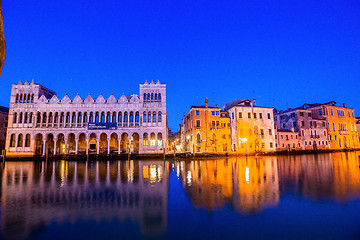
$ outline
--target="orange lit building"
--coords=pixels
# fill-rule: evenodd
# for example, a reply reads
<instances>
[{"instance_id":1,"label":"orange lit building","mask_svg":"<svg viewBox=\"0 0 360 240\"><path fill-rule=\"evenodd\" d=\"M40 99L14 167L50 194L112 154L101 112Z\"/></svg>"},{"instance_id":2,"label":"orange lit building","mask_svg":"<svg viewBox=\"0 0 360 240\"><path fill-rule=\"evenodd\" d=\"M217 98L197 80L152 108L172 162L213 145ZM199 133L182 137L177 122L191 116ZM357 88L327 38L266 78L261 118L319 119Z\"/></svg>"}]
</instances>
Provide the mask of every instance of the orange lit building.
<instances>
[{"instance_id":1,"label":"orange lit building","mask_svg":"<svg viewBox=\"0 0 360 240\"><path fill-rule=\"evenodd\" d=\"M301 148L300 138L298 133L290 130L280 129L278 130L276 130L276 149L279 151L287 151L300 150Z\"/></svg>"},{"instance_id":2,"label":"orange lit building","mask_svg":"<svg viewBox=\"0 0 360 240\"><path fill-rule=\"evenodd\" d=\"M332 101L332 102L321 104L308 104L308 108L312 110L312 115L316 117L325 117L326 121L330 144L330 149L332 150L355 149L360 148L355 116L354 109L345 107L345 103L342 107L336 106L336 102Z\"/></svg>"},{"instance_id":3,"label":"orange lit building","mask_svg":"<svg viewBox=\"0 0 360 240\"><path fill-rule=\"evenodd\" d=\"M183 117L181 127L180 125L181 140L183 147L183 151L200 152L226 153L226 152L230 151L231 142L230 135L230 120L227 112L221 111L219 107L211 107L208 105L208 101L206 98L204 106L192 106L189 112Z\"/></svg>"},{"instance_id":4,"label":"orange lit building","mask_svg":"<svg viewBox=\"0 0 360 240\"><path fill-rule=\"evenodd\" d=\"M222 109L228 112L230 119L232 150L242 154L252 154L262 152L272 152L276 150L275 145L275 134L273 112L273 108L270 108L257 106L255 101L239 99L223 106Z\"/></svg>"},{"instance_id":5,"label":"orange lit building","mask_svg":"<svg viewBox=\"0 0 360 240\"><path fill-rule=\"evenodd\" d=\"M356 121L356 125L358 134L358 138L360 142L360 130L359 132L360 128L360 117L357 117Z\"/></svg>"}]
</instances>

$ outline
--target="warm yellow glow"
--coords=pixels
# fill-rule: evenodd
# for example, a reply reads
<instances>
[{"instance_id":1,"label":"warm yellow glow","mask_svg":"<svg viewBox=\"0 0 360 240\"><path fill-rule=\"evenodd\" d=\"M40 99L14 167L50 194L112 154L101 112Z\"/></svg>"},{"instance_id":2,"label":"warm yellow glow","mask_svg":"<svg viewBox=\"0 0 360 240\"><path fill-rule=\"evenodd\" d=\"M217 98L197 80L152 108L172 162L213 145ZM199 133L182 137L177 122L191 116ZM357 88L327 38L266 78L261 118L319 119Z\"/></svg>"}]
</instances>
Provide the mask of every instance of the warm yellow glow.
<instances>
[{"instance_id":1,"label":"warm yellow glow","mask_svg":"<svg viewBox=\"0 0 360 240\"><path fill-rule=\"evenodd\" d=\"M65 183L66 178L68 174L68 169L65 161L61 161L60 168L61 185L61 187L63 187Z\"/></svg>"},{"instance_id":2,"label":"warm yellow glow","mask_svg":"<svg viewBox=\"0 0 360 240\"><path fill-rule=\"evenodd\" d=\"M149 177L149 170L148 166L143 166L143 177L144 179L148 179Z\"/></svg>"},{"instance_id":3,"label":"warm yellow glow","mask_svg":"<svg viewBox=\"0 0 360 240\"><path fill-rule=\"evenodd\" d=\"M155 165L151 165L150 168L150 183L155 183L157 175L156 165L155 167Z\"/></svg>"},{"instance_id":4,"label":"warm yellow glow","mask_svg":"<svg viewBox=\"0 0 360 240\"><path fill-rule=\"evenodd\" d=\"M156 141L154 140L150 140L150 144L151 146L155 146Z\"/></svg>"},{"instance_id":5,"label":"warm yellow glow","mask_svg":"<svg viewBox=\"0 0 360 240\"><path fill-rule=\"evenodd\" d=\"M245 172L245 177L246 183L249 183L249 179L250 181L249 176L249 167L246 167Z\"/></svg>"}]
</instances>

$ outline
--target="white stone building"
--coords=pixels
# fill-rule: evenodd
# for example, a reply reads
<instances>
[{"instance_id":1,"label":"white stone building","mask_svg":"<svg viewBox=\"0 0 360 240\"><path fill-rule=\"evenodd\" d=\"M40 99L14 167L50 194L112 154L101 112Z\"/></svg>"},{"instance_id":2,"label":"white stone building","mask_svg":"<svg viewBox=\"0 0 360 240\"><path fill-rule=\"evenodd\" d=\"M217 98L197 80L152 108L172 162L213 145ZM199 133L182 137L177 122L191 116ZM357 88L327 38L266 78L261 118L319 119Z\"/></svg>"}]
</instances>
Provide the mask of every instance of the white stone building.
<instances>
[{"instance_id":1,"label":"white stone building","mask_svg":"<svg viewBox=\"0 0 360 240\"><path fill-rule=\"evenodd\" d=\"M112 95L106 99L100 94L95 100L90 94L83 100L78 94L73 100L67 94L61 99L52 91L38 84L20 81L19 83L12 86L9 115L9 120L6 138L6 148L8 156L27 156L40 155L85 154L107 154L136 153L161 153L166 149L167 133L166 85L159 82L146 82L140 85L140 95L134 94L130 96L122 95L119 99Z\"/></svg>"}]
</instances>

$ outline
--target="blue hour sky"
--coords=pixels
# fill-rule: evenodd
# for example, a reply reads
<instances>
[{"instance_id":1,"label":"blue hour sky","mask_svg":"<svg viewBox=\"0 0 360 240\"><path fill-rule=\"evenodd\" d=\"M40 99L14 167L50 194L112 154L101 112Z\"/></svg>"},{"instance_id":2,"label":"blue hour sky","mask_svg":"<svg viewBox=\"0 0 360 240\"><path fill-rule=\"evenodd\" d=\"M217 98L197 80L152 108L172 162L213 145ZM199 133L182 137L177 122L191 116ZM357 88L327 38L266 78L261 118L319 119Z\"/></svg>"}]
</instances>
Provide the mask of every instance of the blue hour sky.
<instances>
[{"instance_id":1,"label":"blue hour sky","mask_svg":"<svg viewBox=\"0 0 360 240\"><path fill-rule=\"evenodd\" d=\"M167 84L167 102L169 125L172 130L177 130L181 117L188 111L190 106L203 104L207 96L211 105L221 105L239 98L256 98L259 105L285 109L306 103L335 101L357 109L356 114L360 112L360 1L341 0L337 1L327 0L281 0L277 1L241 0L212 1L198 0L71 0L56 1L42 0L2 0L7 54L0 81L0 105L9 106L11 84L31 79L53 90L62 98L67 92L72 99L78 92L84 99L90 92L94 98L101 93L107 98L112 92L117 97L139 93L138 84L155 79Z\"/></svg>"}]
</instances>

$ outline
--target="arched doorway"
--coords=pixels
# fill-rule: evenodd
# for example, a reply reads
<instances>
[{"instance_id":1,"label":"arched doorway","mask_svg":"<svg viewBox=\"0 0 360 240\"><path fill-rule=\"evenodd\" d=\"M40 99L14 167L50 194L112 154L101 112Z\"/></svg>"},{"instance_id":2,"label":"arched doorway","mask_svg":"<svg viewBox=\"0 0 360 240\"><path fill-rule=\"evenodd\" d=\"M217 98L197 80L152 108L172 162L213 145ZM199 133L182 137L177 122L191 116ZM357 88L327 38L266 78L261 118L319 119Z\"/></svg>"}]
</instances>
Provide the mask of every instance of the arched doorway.
<instances>
[{"instance_id":1,"label":"arched doorway","mask_svg":"<svg viewBox=\"0 0 360 240\"><path fill-rule=\"evenodd\" d=\"M131 152L134 153L139 153L139 134L137 133L133 133L132 136L131 141L132 139L131 148Z\"/></svg>"},{"instance_id":2,"label":"arched doorway","mask_svg":"<svg viewBox=\"0 0 360 240\"><path fill-rule=\"evenodd\" d=\"M129 144L128 134L127 133L123 133L121 136L120 146L121 152L122 153L124 153L128 152Z\"/></svg>"},{"instance_id":3,"label":"arched doorway","mask_svg":"<svg viewBox=\"0 0 360 240\"><path fill-rule=\"evenodd\" d=\"M59 135L58 133L57 139L56 150L56 154L61 154L59 155L65 154L65 141L64 134L60 133Z\"/></svg>"},{"instance_id":4,"label":"arched doorway","mask_svg":"<svg viewBox=\"0 0 360 240\"><path fill-rule=\"evenodd\" d=\"M51 133L47 135L46 144L46 150L45 148L46 154L50 155L54 155L54 138L53 133L52 135Z\"/></svg>"},{"instance_id":5,"label":"arched doorway","mask_svg":"<svg viewBox=\"0 0 360 240\"><path fill-rule=\"evenodd\" d=\"M110 153L113 153L120 152L118 148L118 135L116 133L112 133L110 137Z\"/></svg>"},{"instance_id":6,"label":"arched doorway","mask_svg":"<svg viewBox=\"0 0 360 240\"><path fill-rule=\"evenodd\" d=\"M42 134L37 134L35 138L35 155L42 155L43 151L43 138Z\"/></svg>"},{"instance_id":7,"label":"arched doorway","mask_svg":"<svg viewBox=\"0 0 360 240\"><path fill-rule=\"evenodd\" d=\"M106 154L108 149L108 144L107 137L106 133L102 133L100 134L99 145L99 154Z\"/></svg>"},{"instance_id":8,"label":"arched doorway","mask_svg":"<svg viewBox=\"0 0 360 240\"><path fill-rule=\"evenodd\" d=\"M89 139L89 153L96 153L97 151L97 138L95 133L91 133Z\"/></svg>"},{"instance_id":9,"label":"arched doorway","mask_svg":"<svg viewBox=\"0 0 360 240\"><path fill-rule=\"evenodd\" d=\"M75 135L72 133L71 132L68 136L67 146L68 150L68 152L66 153L71 154L76 154L76 144Z\"/></svg>"},{"instance_id":10,"label":"arched doorway","mask_svg":"<svg viewBox=\"0 0 360 240\"><path fill-rule=\"evenodd\" d=\"M316 150L317 150L317 142L315 140L313 143L313 149Z\"/></svg>"},{"instance_id":11,"label":"arched doorway","mask_svg":"<svg viewBox=\"0 0 360 240\"><path fill-rule=\"evenodd\" d=\"M78 154L86 154L87 143L86 140L86 135L83 133L82 132L79 136L78 141Z\"/></svg>"}]
</instances>

